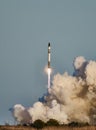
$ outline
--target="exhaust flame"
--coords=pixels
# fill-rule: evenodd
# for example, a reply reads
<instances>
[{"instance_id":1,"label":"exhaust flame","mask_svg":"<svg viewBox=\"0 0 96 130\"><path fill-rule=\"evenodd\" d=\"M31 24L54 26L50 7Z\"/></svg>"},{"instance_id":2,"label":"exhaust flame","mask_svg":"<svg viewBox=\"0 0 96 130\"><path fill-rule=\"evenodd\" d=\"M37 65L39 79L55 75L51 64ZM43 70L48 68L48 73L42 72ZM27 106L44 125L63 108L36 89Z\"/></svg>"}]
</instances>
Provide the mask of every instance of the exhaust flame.
<instances>
[{"instance_id":1,"label":"exhaust flame","mask_svg":"<svg viewBox=\"0 0 96 130\"><path fill-rule=\"evenodd\" d=\"M47 73L48 77L48 89L50 89L51 85L51 78L52 68L48 68L46 65L44 71Z\"/></svg>"},{"instance_id":2,"label":"exhaust flame","mask_svg":"<svg viewBox=\"0 0 96 130\"><path fill-rule=\"evenodd\" d=\"M51 85L50 82L51 84L50 80L51 72L52 72L51 68L48 68L48 88L49 90Z\"/></svg>"},{"instance_id":3,"label":"exhaust flame","mask_svg":"<svg viewBox=\"0 0 96 130\"><path fill-rule=\"evenodd\" d=\"M50 75L51 71L50 73L50 68L48 68L48 90L50 87Z\"/></svg>"}]
</instances>

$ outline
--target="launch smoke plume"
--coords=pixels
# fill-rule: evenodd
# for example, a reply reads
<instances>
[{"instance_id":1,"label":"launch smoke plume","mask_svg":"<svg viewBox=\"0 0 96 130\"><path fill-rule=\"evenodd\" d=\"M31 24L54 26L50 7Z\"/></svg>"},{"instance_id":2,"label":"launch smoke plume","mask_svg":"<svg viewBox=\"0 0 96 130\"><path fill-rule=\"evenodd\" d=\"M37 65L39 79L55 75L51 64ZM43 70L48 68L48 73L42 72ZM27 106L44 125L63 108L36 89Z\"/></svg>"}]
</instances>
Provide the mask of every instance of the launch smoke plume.
<instances>
[{"instance_id":1,"label":"launch smoke plume","mask_svg":"<svg viewBox=\"0 0 96 130\"><path fill-rule=\"evenodd\" d=\"M29 108L26 108L19 104L16 104L11 110L14 117L18 122L23 123L33 123L35 120L40 119L46 122L50 119L56 119L61 124L67 124L74 121L82 123L96 124L96 62L94 61L87 61L84 57L80 56L75 58L73 63L74 69L74 71L73 76L69 75L66 71L63 75L59 74L59 73L54 76L52 83L50 94L46 94L46 96L44 96L44 102L41 102L39 101L33 104L33 106Z\"/></svg>"}]
</instances>

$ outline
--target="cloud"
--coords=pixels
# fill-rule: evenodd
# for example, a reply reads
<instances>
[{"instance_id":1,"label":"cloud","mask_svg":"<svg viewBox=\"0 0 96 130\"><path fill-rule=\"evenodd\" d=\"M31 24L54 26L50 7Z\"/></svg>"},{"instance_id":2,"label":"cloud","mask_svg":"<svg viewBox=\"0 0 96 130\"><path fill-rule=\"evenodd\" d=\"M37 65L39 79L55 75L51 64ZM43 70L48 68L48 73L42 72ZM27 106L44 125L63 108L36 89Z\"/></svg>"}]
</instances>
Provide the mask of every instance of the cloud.
<instances>
[{"instance_id":1,"label":"cloud","mask_svg":"<svg viewBox=\"0 0 96 130\"><path fill-rule=\"evenodd\" d=\"M39 102L34 103L32 107L28 108L23 107L22 105L18 104L13 107L13 109L12 113L14 117L18 122L22 123L26 123L31 122L32 124L35 120L40 119L46 122L50 119L56 119L61 124L67 124L74 121L82 123L96 124L96 62L94 61L87 61L84 57L80 56L78 57L76 57L73 62L74 70L73 75L69 75L66 71L64 74L56 74L53 79L51 88L49 93L44 94L44 96L42 102L37 101Z\"/></svg>"}]
</instances>

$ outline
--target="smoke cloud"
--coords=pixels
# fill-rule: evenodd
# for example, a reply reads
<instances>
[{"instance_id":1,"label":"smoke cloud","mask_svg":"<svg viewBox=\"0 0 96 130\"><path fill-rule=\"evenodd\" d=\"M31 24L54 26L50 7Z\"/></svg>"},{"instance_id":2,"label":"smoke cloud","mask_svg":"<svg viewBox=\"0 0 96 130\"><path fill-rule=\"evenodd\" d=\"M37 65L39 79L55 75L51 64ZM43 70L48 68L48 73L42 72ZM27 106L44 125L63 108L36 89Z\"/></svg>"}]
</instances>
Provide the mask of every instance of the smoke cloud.
<instances>
[{"instance_id":1,"label":"smoke cloud","mask_svg":"<svg viewBox=\"0 0 96 130\"><path fill-rule=\"evenodd\" d=\"M84 57L80 56L78 57L76 57L73 62L74 70L73 75L70 75L66 72L62 75L58 73L53 78L52 85L50 91L50 93L45 94L45 95L42 102L39 101L33 104L33 106L29 108L25 108L25 107L19 104L14 105L11 111L15 119L20 123L33 123L35 120L40 119L45 122L46 122L50 119L56 119L61 124L67 124L73 122L73 121L83 123L96 124L96 61L87 61Z\"/></svg>"}]
</instances>

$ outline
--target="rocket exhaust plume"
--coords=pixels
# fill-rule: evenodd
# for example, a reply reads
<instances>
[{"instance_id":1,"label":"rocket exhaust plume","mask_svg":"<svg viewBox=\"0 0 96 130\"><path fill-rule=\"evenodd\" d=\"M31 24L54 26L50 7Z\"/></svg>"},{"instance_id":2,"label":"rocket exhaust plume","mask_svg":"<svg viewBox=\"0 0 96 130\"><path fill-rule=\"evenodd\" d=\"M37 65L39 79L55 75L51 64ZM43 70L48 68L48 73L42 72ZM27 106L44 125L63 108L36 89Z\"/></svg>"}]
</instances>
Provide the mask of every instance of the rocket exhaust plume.
<instances>
[{"instance_id":1,"label":"rocket exhaust plume","mask_svg":"<svg viewBox=\"0 0 96 130\"><path fill-rule=\"evenodd\" d=\"M91 125L96 125L96 61L91 61L93 60L87 61L84 57L80 56L78 58L77 56L73 62L74 68L74 70L73 75L69 75L66 71L64 74L57 74L53 77L52 86L51 88L50 85L50 73L51 71L48 71L48 87L51 89L50 94L48 94L49 91L45 93L42 99L44 99L42 101L38 101L31 106L33 107L27 108L26 108L20 104L18 104L14 105L12 109L10 109L15 119L20 123L32 123L36 120L39 119L45 122L46 122L51 119L55 119L56 120L61 124L67 124L73 122L83 123L87 123ZM50 44L48 46L49 48L48 53L49 51L48 58L48 69L50 70Z\"/></svg>"}]
</instances>

